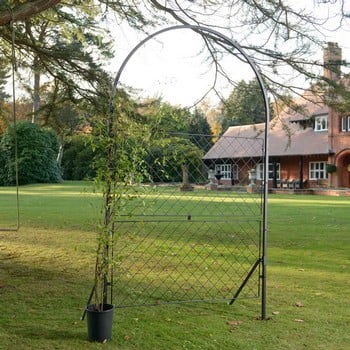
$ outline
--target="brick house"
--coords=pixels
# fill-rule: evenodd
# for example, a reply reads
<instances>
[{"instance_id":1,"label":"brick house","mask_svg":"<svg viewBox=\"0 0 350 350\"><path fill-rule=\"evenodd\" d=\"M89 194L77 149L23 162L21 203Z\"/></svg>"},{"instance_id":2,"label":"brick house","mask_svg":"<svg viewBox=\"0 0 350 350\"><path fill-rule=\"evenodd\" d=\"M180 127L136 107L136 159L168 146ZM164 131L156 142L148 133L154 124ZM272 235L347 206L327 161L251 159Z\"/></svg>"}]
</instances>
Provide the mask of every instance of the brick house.
<instances>
[{"instance_id":1,"label":"brick house","mask_svg":"<svg viewBox=\"0 0 350 350\"><path fill-rule=\"evenodd\" d=\"M269 137L269 187L276 188L294 188L294 189L327 187L350 188L350 112L342 114L325 105L320 97L309 91L305 91L302 98L296 99L295 104L303 108L297 109L285 108L280 114L271 121ZM214 171L220 174L220 183L224 185L247 184L250 171L255 171L256 182L262 181L263 173L262 151L264 144L264 133L265 123L259 124L229 127L203 158L205 164ZM339 81L341 80L340 74L341 50L336 43L329 43L324 50L324 74L326 78Z\"/></svg>"}]
</instances>

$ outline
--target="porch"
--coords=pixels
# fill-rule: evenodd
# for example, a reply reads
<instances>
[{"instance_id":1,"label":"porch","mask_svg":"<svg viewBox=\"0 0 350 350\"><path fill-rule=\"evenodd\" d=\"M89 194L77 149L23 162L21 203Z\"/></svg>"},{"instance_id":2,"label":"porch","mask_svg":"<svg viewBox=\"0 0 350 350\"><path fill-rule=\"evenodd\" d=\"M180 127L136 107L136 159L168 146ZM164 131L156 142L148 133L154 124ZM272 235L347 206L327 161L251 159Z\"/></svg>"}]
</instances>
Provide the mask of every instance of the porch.
<instances>
[{"instance_id":1,"label":"porch","mask_svg":"<svg viewBox=\"0 0 350 350\"><path fill-rule=\"evenodd\" d=\"M350 188L317 188L295 189L274 188L270 188L268 193L279 194L311 194L316 195L335 196L350 196Z\"/></svg>"},{"instance_id":2,"label":"porch","mask_svg":"<svg viewBox=\"0 0 350 350\"><path fill-rule=\"evenodd\" d=\"M337 196L350 196L350 188L322 188L318 187L308 188L283 188L277 187L279 188L269 188L268 192L272 194L277 194L314 195ZM257 192L257 193L262 191L262 185L254 185L254 188L250 185L219 185L211 186L205 185L205 188L209 190L225 191L244 192Z\"/></svg>"}]
</instances>

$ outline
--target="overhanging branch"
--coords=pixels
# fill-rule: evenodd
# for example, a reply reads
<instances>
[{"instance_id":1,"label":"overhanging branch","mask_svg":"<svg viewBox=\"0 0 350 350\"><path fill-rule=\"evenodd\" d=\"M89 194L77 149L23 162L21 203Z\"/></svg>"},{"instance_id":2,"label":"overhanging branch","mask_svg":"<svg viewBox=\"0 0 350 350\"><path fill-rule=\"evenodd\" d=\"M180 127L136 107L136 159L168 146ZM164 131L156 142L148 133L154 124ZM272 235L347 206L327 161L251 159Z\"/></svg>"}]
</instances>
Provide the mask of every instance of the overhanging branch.
<instances>
[{"instance_id":1,"label":"overhanging branch","mask_svg":"<svg viewBox=\"0 0 350 350\"><path fill-rule=\"evenodd\" d=\"M13 21L21 21L25 20L34 15L44 11L55 6L61 2L61 0L32 0L19 5L12 9L9 7L8 11L0 12L0 26L9 25Z\"/></svg>"}]
</instances>

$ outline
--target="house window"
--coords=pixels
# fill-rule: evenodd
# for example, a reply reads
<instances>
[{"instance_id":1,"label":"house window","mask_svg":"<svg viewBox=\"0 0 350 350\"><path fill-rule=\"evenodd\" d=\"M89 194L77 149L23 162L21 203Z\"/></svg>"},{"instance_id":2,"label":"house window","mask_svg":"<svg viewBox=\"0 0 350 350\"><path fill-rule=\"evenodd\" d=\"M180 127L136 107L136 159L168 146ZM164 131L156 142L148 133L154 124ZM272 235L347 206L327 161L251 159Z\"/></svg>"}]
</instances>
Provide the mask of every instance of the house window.
<instances>
[{"instance_id":1,"label":"house window","mask_svg":"<svg viewBox=\"0 0 350 350\"><path fill-rule=\"evenodd\" d=\"M232 180L230 179L237 180L238 180L238 166L235 164L216 164L215 166L215 170L216 174L221 174L221 179Z\"/></svg>"},{"instance_id":2,"label":"house window","mask_svg":"<svg viewBox=\"0 0 350 350\"><path fill-rule=\"evenodd\" d=\"M341 131L343 132L347 131L347 117L345 116L344 115L341 119Z\"/></svg>"},{"instance_id":3,"label":"house window","mask_svg":"<svg viewBox=\"0 0 350 350\"><path fill-rule=\"evenodd\" d=\"M231 179L231 164L217 164L215 167L215 173L221 175L221 179Z\"/></svg>"},{"instance_id":4,"label":"house window","mask_svg":"<svg viewBox=\"0 0 350 350\"><path fill-rule=\"evenodd\" d=\"M327 178L326 166L326 162L310 162L309 165L309 176L310 180L325 179Z\"/></svg>"},{"instance_id":5,"label":"house window","mask_svg":"<svg viewBox=\"0 0 350 350\"><path fill-rule=\"evenodd\" d=\"M280 163L269 163L269 167L268 172L269 180L273 180L274 178L274 164L276 167L276 179L279 180L280 178ZM263 163L259 163L257 166L256 170L257 174L257 179L259 180L263 180L264 176L264 165Z\"/></svg>"},{"instance_id":6,"label":"house window","mask_svg":"<svg viewBox=\"0 0 350 350\"><path fill-rule=\"evenodd\" d=\"M315 117L315 126L314 130L317 131L324 131L328 130L328 118L325 114L325 116L319 116Z\"/></svg>"},{"instance_id":7,"label":"house window","mask_svg":"<svg viewBox=\"0 0 350 350\"><path fill-rule=\"evenodd\" d=\"M341 120L341 131L343 132L350 131L350 116L343 116Z\"/></svg>"}]
</instances>

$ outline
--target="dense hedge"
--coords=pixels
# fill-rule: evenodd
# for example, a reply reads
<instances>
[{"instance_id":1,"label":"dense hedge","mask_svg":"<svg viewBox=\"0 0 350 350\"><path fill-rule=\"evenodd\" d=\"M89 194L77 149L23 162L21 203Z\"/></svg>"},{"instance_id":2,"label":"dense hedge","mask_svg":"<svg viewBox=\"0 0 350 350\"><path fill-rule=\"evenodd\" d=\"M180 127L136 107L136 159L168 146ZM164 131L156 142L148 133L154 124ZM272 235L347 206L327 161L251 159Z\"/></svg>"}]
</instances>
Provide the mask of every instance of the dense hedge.
<instances>
[{"instance_id":1,"label":"dense hedge","mask_svg":"<svg viewBox=\"0 0 350 350\"><path fill-rule=\"evenodd\" d=\"M43 129L37 124L26 121L17 122L16 133L13 125L10 125L0 139L0 185L12 185L16 183L15 170L15 142L17 134L18 162L18 172L19 184L42 183L55 183L61 181L61 172L56 160L59 147L57 137L54 131L50 129Z\"/></svg>"},{"instance_id":2,"label":"dense hedge","mask_svg":"<svg viewBox=\"0 0 350 350\"><path fill-rule=\"evenodd\" d=\"M84 135L78 135L72 137L66 142L65 146L62 160L63 178L66 180L78 180L89 179L94 178L96 174L92 166L93 162L94 154L91 145L89 141L89 137Z\"/></svg>"}]
</instances>

